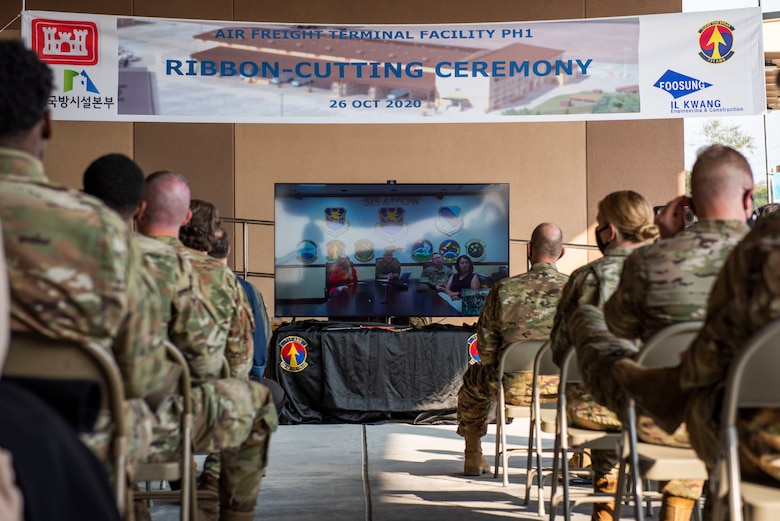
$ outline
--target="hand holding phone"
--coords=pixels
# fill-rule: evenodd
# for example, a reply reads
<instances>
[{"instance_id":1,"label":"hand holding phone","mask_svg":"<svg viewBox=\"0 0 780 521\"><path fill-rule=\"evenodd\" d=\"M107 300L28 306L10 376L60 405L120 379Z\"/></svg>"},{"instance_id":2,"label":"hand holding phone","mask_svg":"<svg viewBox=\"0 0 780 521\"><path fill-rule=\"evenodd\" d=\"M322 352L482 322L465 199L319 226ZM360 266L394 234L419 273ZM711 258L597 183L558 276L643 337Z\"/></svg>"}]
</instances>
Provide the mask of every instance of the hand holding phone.
<instances>
[{"instance_id":1,"label":"hand holding phone","mask_svg":"<svg viewBox=\"0 0 780 521\"><path fill-rule=\"evenodd\" d=\"M685 214L686 208L690 213L690 199L686 196L679 196L671 201L664 207L660 211L655 218L655 223L659 228L661 238L667 238L672 237L684 229L685 225Z\"/></svg>"}]
</instances>

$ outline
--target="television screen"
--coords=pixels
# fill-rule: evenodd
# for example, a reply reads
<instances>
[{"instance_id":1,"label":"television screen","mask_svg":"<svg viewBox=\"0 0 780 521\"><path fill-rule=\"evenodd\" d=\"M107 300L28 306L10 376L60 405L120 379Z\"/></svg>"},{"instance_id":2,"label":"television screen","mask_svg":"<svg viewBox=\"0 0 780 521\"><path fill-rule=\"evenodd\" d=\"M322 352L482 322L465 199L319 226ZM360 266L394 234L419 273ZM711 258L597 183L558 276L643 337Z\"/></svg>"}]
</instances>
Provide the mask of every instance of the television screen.
<instances>
[{"instance_id":1,"label":"television screen","mask_svg":"<svg viewBox=\"0 0 780 521\"><path fill-rule=\"evenodd\" d=\"M492 283L509 275L509 184L308 184L276 183L275 188L275 315L281 317L301 317L360 318L477 316ZM459 264L462 268L458 275L454 270Z\"/></svg>"}]
</instances>

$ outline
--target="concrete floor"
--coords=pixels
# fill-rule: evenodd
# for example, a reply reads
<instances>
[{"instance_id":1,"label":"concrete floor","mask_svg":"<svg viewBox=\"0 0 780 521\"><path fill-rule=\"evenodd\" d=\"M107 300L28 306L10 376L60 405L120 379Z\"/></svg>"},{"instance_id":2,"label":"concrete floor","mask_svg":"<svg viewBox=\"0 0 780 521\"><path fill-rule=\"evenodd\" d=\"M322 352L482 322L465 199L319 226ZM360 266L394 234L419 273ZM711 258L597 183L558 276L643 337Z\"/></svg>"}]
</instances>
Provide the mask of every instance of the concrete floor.
<instances>
[{"instance_id":1,"label":"concrete floor","mask_svg":"<svg viewBox=\"0 0 780 521\"><path fill-rule=\"evenodd\" d=\"M522 453L510 459L509 487L503 487L501 477L494 478L492 473L477 477L463 477L463 442L452 425L414 425L402 423L387 423L379 425L282 425L272 439L269 465L259 496L255 520L292 521L337 520L374 521L459 520L538 519L535 486L528 506L523 505L525 486L525 457ZM509 446L527 445L528 420L516 420L507 427ZM178 506L158 502L151 510L155 521L175 521L179 519ZM483 449L489 461L493 463L495 425L491 425L488 434L483 440ZM590 505L575 506L572 521L587 521L590 517ZM633 508L624 508L621 519L633 518ZM574 485L573 490L588 491L590 485ZM552 438L545 438L545 446L552 445ZM564 519L559 506L557 519ZM549 504L549 483L546 490Z\"/></svg>"}]
</instances>

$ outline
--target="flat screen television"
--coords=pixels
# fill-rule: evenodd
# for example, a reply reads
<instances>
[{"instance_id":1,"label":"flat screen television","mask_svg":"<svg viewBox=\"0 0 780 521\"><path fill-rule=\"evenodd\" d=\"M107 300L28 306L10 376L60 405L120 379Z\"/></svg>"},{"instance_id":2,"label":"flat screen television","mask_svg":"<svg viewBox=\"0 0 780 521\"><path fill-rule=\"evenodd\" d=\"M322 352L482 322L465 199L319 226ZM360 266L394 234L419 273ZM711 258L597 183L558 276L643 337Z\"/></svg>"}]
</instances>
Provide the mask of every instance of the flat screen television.
<instances>
[{"instance_id":1,"label":"flat screen television","mask_svg":"<svg viewBox=\"0 0 780 521\"><path fill-rule=\"evenodd\" d=\"M275 183L275 315L281 317L328 317L337 319L407 317L453 317L477 315L491 285L509 274L509 185L500 183L469 184L313 184ZM464 258L469 261L478 280L478 290L470 286L452 297L439 290L456 263ZM436 253L441 254L443 267L431 271ZM379 272L385 265L391 268L391 277Z\"/></svg>"}]
</instances>

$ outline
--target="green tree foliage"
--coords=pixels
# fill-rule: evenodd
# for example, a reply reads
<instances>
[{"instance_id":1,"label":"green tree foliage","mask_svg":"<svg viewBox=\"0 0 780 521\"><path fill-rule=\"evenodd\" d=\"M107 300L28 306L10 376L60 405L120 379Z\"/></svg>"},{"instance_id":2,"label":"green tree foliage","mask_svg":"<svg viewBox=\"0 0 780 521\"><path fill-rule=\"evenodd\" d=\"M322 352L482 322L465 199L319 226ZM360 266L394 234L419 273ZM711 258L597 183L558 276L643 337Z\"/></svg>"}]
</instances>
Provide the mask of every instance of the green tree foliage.
<instances>
[{"instance_id":1,"label":"green tree foliage","mask_svg":"<svg viewBox=\"0 0 780 521\"><path fill-rule=\"evenodd\" d=\"M744 155L752 153L756 147L755 138L743 130L739 124L733 123L727 123L720 119L712 119L702 126L701 132L707 145L714 144L720 144L728 146L737 150ZM755 185L754 198L754 205L756 208L768 202L768 187L763 183ZM685 187L686 193L690 193L690 172L686 170L685 177Z\"/></svg>"},{"instance_id":2,"label":"green tree foliage","mask_svg":"<svg viewBox=\"0 0 780 521\"><path fill-rule=\"evenodd\" d=\"M740 151L743 155L747 155L753 152L756 146L754 137L743 131L739 124L733 123L726 123L719 119L712 119L703 126L701 131L707 144L722 144Z\"/></svg>"},{"instance_id":3,"label":"green tree foliage","mask_svg":"<svg viewBox=\"0 0 780 521\"><path fill-rule=\"evenodd\" d=\"M638 94L632 93L625 93L621 94L605 94L593 105L592 113L605 113L628 112L639 112L639 98Z\"/></svg>"}]
</instances>

